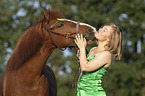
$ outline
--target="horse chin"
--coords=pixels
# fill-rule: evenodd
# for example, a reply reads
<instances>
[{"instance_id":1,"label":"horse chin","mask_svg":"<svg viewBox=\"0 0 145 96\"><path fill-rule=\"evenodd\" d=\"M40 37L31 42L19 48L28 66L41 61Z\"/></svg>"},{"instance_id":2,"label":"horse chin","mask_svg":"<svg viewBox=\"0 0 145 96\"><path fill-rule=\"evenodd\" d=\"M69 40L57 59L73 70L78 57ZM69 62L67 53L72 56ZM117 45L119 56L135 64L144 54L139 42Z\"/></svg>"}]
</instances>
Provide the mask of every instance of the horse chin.
<instances>
[{"instance_id":1,"label":"horse chin","mask_svg":"<svg viewBox=\"0 0 145 96\"><path fill-rule=\"evenodd\" d=\"M93 44L95 42L91 40L89 40L88 39L87 44Z\"/></svg>"},{"instance_id":2,"label":"horse chin","mask_svg":"<svg viewBox=\"0 0 145 96\"><path fill-rule=\"evenodd\" d=\"M67 47L71 49L77 46L78 45L72 44L67 46Z\"/></svg>"},{"instance_id":3,"label":"horse chin","mask_svg":"<svg viewBox=\"0 0 145 96\"><path fill-rule=\"evenodd\" d=\"M72 49L76 46L70 46L67 48Z\"/></svg>"},{"instance_id":4,"label":"horse chin","mask_svg":"<svg viewBox=\"0 0 145 96\"><path fill-rule=\"evenodd\" d=\"M94 37L85 37L87 42L87 44L91 44L97 39Z\"/></svg>"}]
</instances>

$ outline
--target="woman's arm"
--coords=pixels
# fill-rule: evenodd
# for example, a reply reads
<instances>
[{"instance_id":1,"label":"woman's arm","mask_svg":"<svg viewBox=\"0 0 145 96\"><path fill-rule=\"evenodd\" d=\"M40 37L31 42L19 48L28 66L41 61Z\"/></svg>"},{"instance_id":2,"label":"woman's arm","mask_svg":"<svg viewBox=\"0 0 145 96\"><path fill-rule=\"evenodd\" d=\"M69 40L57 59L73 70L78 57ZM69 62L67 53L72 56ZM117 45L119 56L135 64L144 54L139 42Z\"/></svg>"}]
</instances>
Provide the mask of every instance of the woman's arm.
<instances>
[{"instance_id":1,"label":"woman's arm","mask_svg":"<svg viewBox=\"0 0 145 96\"><path fill-rule=\"evenodd\" d=\"M104 65L109 64L110 66L111 62L111 53L107 51L106 51L99 53L98 52L98 56L97 54L94 59L90 61L87 61L86 57L84 56L85 52L83 49L80 49L80 60L81 70L84 71L93 71L103 66Z\"/></svg>"},{"instance_id":2,"label":"woman's arm","mask_svg":"<svg viewBox=\"0 0 145 96\"><path fill-rule=\"evenodd\" d=\"M78 34L75 41L80 50L80 62L81 70L84 71L92 71L97 69L106 64L110 64L111 62L111 53L107 51L106 51L99 53L98 54L93 60L89 61L87 61L86 54L86 50L85 49L86 45L86 41L85 38L83 38L82 34L80 37Z\"/></svg>"},{"instance_id":3,"label":"woman's arm","mask_svg":"<svg viewBox=\"0 0 145 96\"><path fill-rule=\"evenodd\" d=\"M77 50L77 54L76 54L78 61L80 58L80 50ZM85 49L86 51L86 58L88 54L88 53L87 49ZM92 47L92 49L93 49L93 48ZM91 50L90 49L90 51L91 51Z\"/></svg>"}]
</instances>

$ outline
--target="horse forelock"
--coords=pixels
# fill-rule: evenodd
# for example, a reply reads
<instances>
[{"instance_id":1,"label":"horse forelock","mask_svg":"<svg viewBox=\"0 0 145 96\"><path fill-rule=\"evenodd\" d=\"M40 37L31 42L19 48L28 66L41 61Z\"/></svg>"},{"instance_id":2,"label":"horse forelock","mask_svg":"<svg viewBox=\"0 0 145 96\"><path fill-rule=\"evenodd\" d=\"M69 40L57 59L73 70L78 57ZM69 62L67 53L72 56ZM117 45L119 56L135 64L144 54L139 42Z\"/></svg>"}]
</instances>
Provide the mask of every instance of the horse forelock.
<instances>
[{"instance_id":1,"label":"horse forelock","mask_svg":"<svg viewBox=\"0 0 145 96\"><path fill-rule=\"evenodd\" d=\"M66 21L71 22L77 24L78 22L68 19L61 19L57 18L58 21ZM93 29L94 30L96 30L96 28L88 24L85 23L81 23L80 21L79 25L82 25L87 26Z\"/></svg>"},{"instance_id":2,"label":"horse forelock","mask_svg":"<svg viewBox=\"0 0 145 96\"><path fill-rule=\"evenodd\" d=\"M7 68L9 70L16 70L20 68L22 66L32 57L36 54L38 50L40 50L41 45L43 40L42 36L40 34L41 29L41 25L40 24L36 24L38 25L35 25L31 27L27 30L24 32L16 46L16 47L9 60L8 59Z\"/></svg>"}]
</instances>

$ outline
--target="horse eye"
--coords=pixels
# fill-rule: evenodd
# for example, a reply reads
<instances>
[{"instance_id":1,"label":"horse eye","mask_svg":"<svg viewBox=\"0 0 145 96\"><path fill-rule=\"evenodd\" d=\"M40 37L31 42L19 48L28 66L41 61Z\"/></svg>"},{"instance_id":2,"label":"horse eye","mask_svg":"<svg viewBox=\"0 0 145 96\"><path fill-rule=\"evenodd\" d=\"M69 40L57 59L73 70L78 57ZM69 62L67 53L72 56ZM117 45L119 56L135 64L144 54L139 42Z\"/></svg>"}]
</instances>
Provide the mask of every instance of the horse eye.
<instances>
[{"instance_id":1,"label":"horse eye","mask_svg":"<svg viewBox=\"0 0 145 96\"><path fill-rule=\"evenodd\" d=\"M65 25L63 24L61 24L57 27L59 28Z\"/></svg>"}]
</instances>

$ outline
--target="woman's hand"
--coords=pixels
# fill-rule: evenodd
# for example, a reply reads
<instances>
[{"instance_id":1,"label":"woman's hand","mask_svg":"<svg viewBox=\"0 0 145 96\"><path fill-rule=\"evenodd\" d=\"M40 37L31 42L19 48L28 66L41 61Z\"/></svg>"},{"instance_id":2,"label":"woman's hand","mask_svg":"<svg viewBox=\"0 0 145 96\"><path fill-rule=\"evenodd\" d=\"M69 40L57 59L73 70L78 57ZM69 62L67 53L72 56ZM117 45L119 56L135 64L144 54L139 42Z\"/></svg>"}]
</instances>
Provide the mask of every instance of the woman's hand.
<instances>
[{"instance_id":1,"label":"woman's hand","mask_svg":"<svg viewBox=\"0 0 145 96\"><path fill-rule=\"evenodd\" d=\"M75 42L77 45L79 49L85 48L87 44L86 39L82 37L84 36L81 34L80 36L79 33L76 37Z\"/></svg>"},{"instance_id":2,"label":"woman's hand","mask_svg":"<svg viewBox=\"0 0 145 96\"><path fill-rule=\"evenodd\" d=\"M80 57L80 50L77 50L77 58L79 61Z\"/></svg>"}]
</instances>

